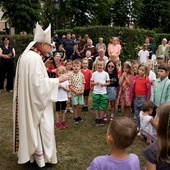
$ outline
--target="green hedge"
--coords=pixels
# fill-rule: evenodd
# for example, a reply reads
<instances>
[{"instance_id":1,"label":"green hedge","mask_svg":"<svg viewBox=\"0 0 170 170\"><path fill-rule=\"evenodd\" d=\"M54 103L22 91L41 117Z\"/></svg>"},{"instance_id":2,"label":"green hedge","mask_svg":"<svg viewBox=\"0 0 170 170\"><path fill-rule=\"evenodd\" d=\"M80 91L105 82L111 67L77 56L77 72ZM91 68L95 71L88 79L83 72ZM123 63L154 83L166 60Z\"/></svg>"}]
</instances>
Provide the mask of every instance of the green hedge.
<instances>
[{"instance_id":1,"label":"green hedge","mask_svg":"<svg viewBox=\"0 0 170 170\"><path fill-rule=\"evenodd\" d=\"M56 32L60 35L70 33L74 33L78 36L79 35L85 36L83 35L88 34L95 44L98 43L98 39L99 37L103 37L104 39L104 43L107 45L109 42L109 38L112 36L118 36L120 39L122 47L122 52L120 57L121 61L129 60L133 60L137 59L137 53L139 49L138 47L143 45L146 36L149 36L154 47L158 47L156 46L161 43L161 39L164 38L170 39L170 34L157 34L153 31L146 30L142 29L131 29L123 27L119 27L101 26L96 26L92 27L85 27L75 28L71 30L59 30ZM10 37L10 43L14 45L16 52L16 60L17 60L19 56L30 42L33 40L33 35L15 35ZM2 35L0 35L0 38L2 38Z\"/></svg>"}]
</instances>

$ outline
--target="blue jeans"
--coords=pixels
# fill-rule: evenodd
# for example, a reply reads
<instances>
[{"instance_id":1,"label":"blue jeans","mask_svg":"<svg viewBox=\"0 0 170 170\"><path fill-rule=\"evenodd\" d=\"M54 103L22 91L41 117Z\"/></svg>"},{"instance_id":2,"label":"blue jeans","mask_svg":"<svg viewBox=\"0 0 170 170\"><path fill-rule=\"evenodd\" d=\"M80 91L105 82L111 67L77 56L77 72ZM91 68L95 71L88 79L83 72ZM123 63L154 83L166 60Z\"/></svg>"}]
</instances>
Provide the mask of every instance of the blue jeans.
<instances>
[{"instance_id":1,"label":"blue jeans","mask_svg":"<svg viewBox=\"0 0 170 170\"><path fill-rule=\"evenodd\" d=\"M142 105L145 100L146 102L146 97L145 96L143 97L136 97L135 95L134 102L134 117L137 119L135 121L138 128L140 128L140 119L139 114L142 108Z\"/></svg>"}]
</instances>

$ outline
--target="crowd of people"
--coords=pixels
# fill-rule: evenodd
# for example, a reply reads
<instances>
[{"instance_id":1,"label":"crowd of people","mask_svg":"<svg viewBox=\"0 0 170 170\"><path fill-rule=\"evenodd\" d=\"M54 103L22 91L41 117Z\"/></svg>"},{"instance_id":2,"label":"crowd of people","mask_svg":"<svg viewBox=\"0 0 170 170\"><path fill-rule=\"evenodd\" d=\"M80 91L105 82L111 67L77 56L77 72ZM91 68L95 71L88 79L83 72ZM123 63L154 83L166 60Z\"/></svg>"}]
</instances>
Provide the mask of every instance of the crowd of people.
<instances>
[{"instance_id":1,"label":"crowd of people","mask_svg":"<svg viewBox=\"0 0 170 170\"><path fill-rule=\"evenodd\" d=\"M148 37L146 39L136 58L132 61L126 61L121 64L121 52L122 48L119 38L114 36L110 37L108 45L104 44L103 38L99 36L99 41L95 46L92 40L87 34L83 37L69 34L65 35L59 40L56 35L51 39L50 25L44 32L37 23L34 39L22 54L18 60L16 71L14 91L14 146L19 158L18 163L23 163L35 160L40 167L45 166L45 163L57 163L54 130L54 125L59 130L69 127L67 123L66 112L69 110L74 116L73 124L78 125L85 121L82 116L82 111L91 111L94 115L94 122L96 126L104 125L105 123L110 122L107 132L107 141L112 150L108 155L95 158L88 169L112 169L116 167L120 169L125 166L130 170L136 170L140 169L140 164L137 155L127 153L126 148L132 145L137 135L150 146L142 153L146 159L146 169L169 169L170 148L168 143L170 140L170 102L170 82L169 78L170 62L170 46L164 38L155 53ZM13 88L13 83L11 69L13 69L13 62L15 55L15 51L13 46L9 44L9 37L3 37L4 44L0 49L0 93L4 88L4 79L7 74L7 81L6 90L12 92ZM55 115L54 119L52 102L56 102ZM121 117L116 116L117 111L122 113ZM89 103L89 97L93 99Z\"/></svg>"},{"instance_id":2,"label":"crowd of people","mask_svg":"<svg viewBox=\"0 0 170 170\"><path fill-rule=\"evenodd\" d=\"M74 117L74 124L77 125L85 121L83 119L80 112L92 110L94 114L94 121L96 126L103 125L107 122L111 122L110 128L111 128L113 121L116 125L116 121L122 122L122 125L125 120L117 120L115 113L118 111L122 112L123 117L127 117L134 120L137 128L133 135L131 143L132 144L134 140L134 134L136 134L149 145L153 145L156 146L159 139L156 129L161 128L159 121L160 114L165 114L157 111L160 107L164 107L165 103L170 101L170 82L169 78L170 62L170 46L165 38L162 41L155 53L148 37L147 37L143 45L139 51L136 60L121 62L121 45L119 39L116 37L111 37L108 45L106 46L103 42L103 38L99 37L99 42L94 46L92 40L86 35L83 42L87 42L81 48L81 42L82 38L79 37L79 41L71 40L71 35L67 33L67 36L72 43L70 43L72 47L72 54L68 55L64 41L60 44L64 49L67 56L63 59L60 55L60 60L56 59L60 52L58 50L54 55L54 63L58 66L55 70L56 76L58 76L58 69L64 66L63 61L67 72L72 72L71 78L68 82L68 87L70 90L71 94L68 98L72 104ZM104 162L108 163L110 158L106 157L102 157L96 158L89 168L90 170L101 166L102 168L106 166ZM146 149L143 156L148 160L146 165L148 169L151 164L157 165L156 163L149 159L149 149ZM63 116L62 116L62 120L57 119L55 123L56 128L60 130L66 127L62 126ZM112 139L107 139L111 147L110 140L115 140L116 129L114 133L107 132L107 134ZM120 148L116 142L114 148L125 154L126 147ZM62 115L65 114L66 110L67 104L63 106L61 102L61 111ZM139 166L138 159L134 158L132 159L136 159L135 165L137 166L133 169L140 169ZM167 121L167 131L166 135L168 135L170 130ZM67 62L73 63L67 70ZM113 150L113 158L116 158L116 151ZM170 167L166 162L162 167ZM90 91L92 100L90 104L89 101ZM110 168L116 166L113 163ZM112 131L114 129L108 129L108 131ZM169 150L166 156L169 156ZM69 94L66 89L65 93ZM63 102L67 103L65 99ZM128 166L130 170L132 167ZM110 110L108 109L110 104ZM124 129L125 132L128 129Z\"/></svg>"}]
</instances>

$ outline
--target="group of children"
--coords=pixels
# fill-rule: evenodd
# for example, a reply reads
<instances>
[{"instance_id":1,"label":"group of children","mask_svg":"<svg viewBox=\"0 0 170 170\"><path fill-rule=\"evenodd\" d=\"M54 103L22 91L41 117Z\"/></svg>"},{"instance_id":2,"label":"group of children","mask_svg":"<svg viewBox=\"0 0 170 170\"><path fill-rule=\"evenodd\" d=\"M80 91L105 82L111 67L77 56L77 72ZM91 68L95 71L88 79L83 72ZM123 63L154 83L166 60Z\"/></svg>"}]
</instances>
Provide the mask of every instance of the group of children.
<instances>
[{"instance_id":1,"label":"group of children","mask_svg":"<svg viewBox=\"0 0 170 170\"><path fill-rule=\"evenodd\" d=\"M160 108L165 106L170 108L170 105L166 105L166 102L170 101L170 80L168 79L169 71L169 67L167 63L161 63L158 67L157 78L156 80L156 75L153 71L153 64L152 60L147 60L146 64L140 64L136 61L131 62L127 61L123 63L120 70L120 61L116 61L109 60L105 65L105 60L100 58L96 61L92 71L88 67L89 62L87 57L81 60L83 61L78 60L70 61L72 60L67 60L64 65L61 60L56 59L57 67L52 70L58 76L67 73L71 74L71 80L64 82L59 85L58 100L56 104L56 120L55 125L57 129L67 128L68 126L65 120L66 107L69 99L73 108L74 120L74 124L77 125L84 121L81 117L82 108L88 112L89 95L92 90L92 106L94 111L95 121L95 125L103 125L104 121L108 121L106 112L109 104L110 104L110 120L111 122L108 128L107 135L107 141L112 150L108 155L95 158L89 168L91 170L101 167L105 169L118 166L123 167L128 164L127 169L140 169L140 165L138 157L136 155L127 153L126 148L130 146L133 142L137 133L139 134L142 139L146 140L147 145L154 142L152 145L158 145L153 141L160 140L162 143L161 134L161 127L160 123L164 122L166 137L164 134L164 138L169 138L170 130L170 114L166 121L162 115L166 114ZM166 157L170 157L168 146L164 146L164 148L158 143L159 149L157 150L160 159L166 162ZM114 117L117 105L122 107L124 117ZM144 157L149 161L150 161L149 155L147 153L149 147L144 153ZM166 148L168 152L165 157L161 151ZM135 123L131 119L133 114ZM160 133L157 133L156 129L160 129ZM158 110L155 117L155 110ZM62 114L61 121L59 114ZM125 160L122 162L118 160ZM161 164L165 164L162 161Z\"/></svg>"}]
</instances>

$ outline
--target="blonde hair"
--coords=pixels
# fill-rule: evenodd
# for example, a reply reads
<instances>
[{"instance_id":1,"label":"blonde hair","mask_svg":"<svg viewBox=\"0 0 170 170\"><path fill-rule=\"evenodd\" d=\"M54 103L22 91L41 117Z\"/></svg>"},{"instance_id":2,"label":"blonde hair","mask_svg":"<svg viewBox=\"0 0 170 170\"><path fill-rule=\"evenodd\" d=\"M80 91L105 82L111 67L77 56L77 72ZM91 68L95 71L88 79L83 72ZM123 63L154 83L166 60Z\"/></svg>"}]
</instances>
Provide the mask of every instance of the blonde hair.
<instances>
[{"instance_id":1,"label":"blonde hair","mask_svg":"<svg viewBox=\"0 0 170 170\"><path fill-rule=\"evenodd\" d=\"M59 66L57 69L57 75L58 73L59 72L66 73L67 71L65 66Z\"/></svg>"}]
</instances>

